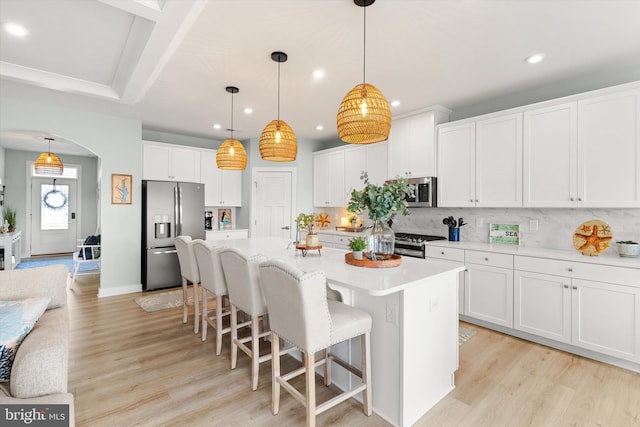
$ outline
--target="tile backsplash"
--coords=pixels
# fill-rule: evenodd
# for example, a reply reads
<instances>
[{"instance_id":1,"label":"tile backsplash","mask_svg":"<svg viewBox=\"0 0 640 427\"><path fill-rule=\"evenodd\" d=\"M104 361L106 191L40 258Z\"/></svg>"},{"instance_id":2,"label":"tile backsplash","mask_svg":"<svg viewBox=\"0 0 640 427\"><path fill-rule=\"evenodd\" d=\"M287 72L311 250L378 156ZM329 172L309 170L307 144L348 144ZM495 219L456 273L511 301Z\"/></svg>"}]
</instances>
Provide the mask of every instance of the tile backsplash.
<instances>
[{"instance_id":1,"label":"tile backsplash","mask_svg":"<svg viewBox=\"0 0 640 427\"><path fill-rule=\"evenodd\" d=\"M448 231L447 226L442 223L442 219L449 216L456 218L463 217L467 224L461 228L460 240L471 242L489 242L489 223L513 224L520 224L522 246L567 250L573 250L572 238L574 230L582 223L591 219L599 219L609 224L613 233L613 240L640 240L640 209L534 208L412 208L409 216L396 215L393 222L393 230L398 231L447 236ZM340 225L341 218L347 215L346 209L330 208L322 211L329 213L332 221L331 226ZM537 221L538 231L530 231L530 221ZM365 216L364 222L367 226L370 222ZM607 251L616 250L612 244Z\"/></svg>"}]
</instances>

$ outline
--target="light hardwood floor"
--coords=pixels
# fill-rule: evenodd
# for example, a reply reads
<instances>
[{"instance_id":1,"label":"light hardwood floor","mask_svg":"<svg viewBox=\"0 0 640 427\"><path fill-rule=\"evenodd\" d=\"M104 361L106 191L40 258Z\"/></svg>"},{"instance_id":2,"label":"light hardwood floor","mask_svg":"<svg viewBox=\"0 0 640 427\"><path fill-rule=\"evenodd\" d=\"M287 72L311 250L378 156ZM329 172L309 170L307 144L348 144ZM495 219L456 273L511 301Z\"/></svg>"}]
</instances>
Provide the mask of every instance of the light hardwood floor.
<instances>
[{"instance_id":1,"label":"light hardwood floor","mask_svg":"<svg viewBox=\"0 0 640 427\"><path fill-rule=\"evenodd\" d=\"M191 322L182 325L180 308L146 314L133 300L137 294L97 299L97 285L88 275L69 293L70 333L69 389L75 396L77 426L304 426L305 409L287 393L282 394L280 413L276 416L271 415L270 363L261 364L258 391L250 390L248 358L239 355L237 370L229 370L229 345L226 337L221 355L216 358L213 333L204 344L194 332ZM464 323L478 333L460 348L460 368L456 374L456 388L418 422L415 426L640 426L640 374L596 362ZM355 426L389 426L377 414L366 418L359 403L352 399L318 416L318 425ZM326 399L336 391L317 382L318 399ZM294 366L297 362L289 360L288 367Z\"/></svg>"}]
</instances>

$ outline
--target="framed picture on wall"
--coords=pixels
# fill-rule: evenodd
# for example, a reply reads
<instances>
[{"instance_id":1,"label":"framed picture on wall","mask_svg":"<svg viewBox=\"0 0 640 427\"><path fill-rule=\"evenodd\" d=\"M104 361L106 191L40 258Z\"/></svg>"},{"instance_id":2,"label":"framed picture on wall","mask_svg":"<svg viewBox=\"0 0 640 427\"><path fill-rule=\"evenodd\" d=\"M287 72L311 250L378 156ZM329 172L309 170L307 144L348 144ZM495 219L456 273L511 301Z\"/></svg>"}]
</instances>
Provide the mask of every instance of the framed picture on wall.
<instances>
[{"instance_id":1,"label":"framed picture on wall","mask_svg":"<svg viewBox=\"0 0 640 427\"><path fill-rule=\"evenodd\" d=\"M218 220L219 228L220 230L227 229L231 229L232 227L232 210L230 209L218 209Z\"/></svg>"},{"instance_id":2,"label":"framed picture on wall","mask_svg":"<svg viewBox=\"0 0 640 427\"><path fill-rule=\"evenodd\" d=\"M112 174L112 204L131 204L132 184L132 175L118 174Z\"/></svg>"}]
</instances>

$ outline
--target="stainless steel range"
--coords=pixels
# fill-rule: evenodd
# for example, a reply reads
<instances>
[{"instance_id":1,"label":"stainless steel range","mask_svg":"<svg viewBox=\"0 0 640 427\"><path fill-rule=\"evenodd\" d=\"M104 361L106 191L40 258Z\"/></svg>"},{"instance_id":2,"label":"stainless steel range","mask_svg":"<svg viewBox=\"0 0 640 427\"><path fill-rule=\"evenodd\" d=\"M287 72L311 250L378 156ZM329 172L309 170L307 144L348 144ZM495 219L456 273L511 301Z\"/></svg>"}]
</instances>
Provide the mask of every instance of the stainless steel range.
<instances>
[{"instance_id":1,"label":"stainless steel range","mask_svg":"<svg viewBox=\"0 0 640 427\"><path fill-rule=\"evenodd\" d=\"M446 240L446 237L440 236L439 236L405 233L395 232L395 245L394 254L403 255L420 258L426 258L426 252L425 243L429 241L440 240Z\"/></svg>"}]
</instances>

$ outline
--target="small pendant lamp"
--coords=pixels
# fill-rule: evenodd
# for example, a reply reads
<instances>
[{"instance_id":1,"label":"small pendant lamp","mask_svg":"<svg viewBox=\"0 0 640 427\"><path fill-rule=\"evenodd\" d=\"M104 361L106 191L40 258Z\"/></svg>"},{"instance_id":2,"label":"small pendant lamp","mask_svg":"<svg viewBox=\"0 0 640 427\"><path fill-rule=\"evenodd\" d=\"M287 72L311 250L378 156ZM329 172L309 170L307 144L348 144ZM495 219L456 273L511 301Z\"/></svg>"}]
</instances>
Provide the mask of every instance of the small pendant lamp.
<instances>
[{"instance_id":1,"label":"small pendant lamp","mask_svg":"<svg viewBox=\"0 0 640 427\"><path fill-rule=\"evenodd\" d=\"M280 119L280 63L287 61L288 58L285 52L273 52L271 55L272 60L278 63L278 84L277 119L270 122L264 129L260 137L260 141L259 146L261 158L265 160L277 162L287 162L296 160L297 152L297 139L295 134L291 127L284 121Z\"/></svg>"},{"instance_id":2,"label":"small pendant lamp","mask_svg":"<svg viewBox=\"0 0 640 427\"><path fill-rule=\"evenodd\" d=\"M216 154L216 164L219 169L228 170L243 170L246 168L247 158L245 149L241 142L233 138L233 95L240 91L237 87L229 86L225 88L227 92L231 93L231 128L226 129L230 131L230 138L225 140L219 147Z\"/></svg>"},{"instance_id":3,"label":"small pendant lamp","mask_svg":"<svg viewBox=\"0 0 640 427\"><path fill-rule=\"evenodd\" d=\"M345 142L355 144L367 144L381 142L387 140L391 127L391 113L389 105L383 94L373 85L366 83L365 77L366 73L366 7L370 6L376 0L354 0L355 4L363 8L364 24L363 67L363 83L355 86L343 99L340 105L337 116L337 126L340 139Z\"/></svg>"},{"instance_id":4,"label":"small pendant lamp","mask_svg":"<svg viewBox=\"0 0 640 427\"><path fill-rule=\"evenodd\" d=\"M59 157L52 153L51 152L51 141L55 140L51 138L44 138L48 143L48 151L41 154L36 160L34 164L35 174L58 175L63 175L63 166L62 162Z\"/></svg>"}]
</instances>

